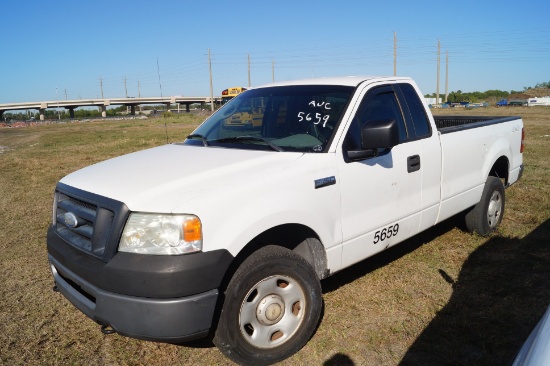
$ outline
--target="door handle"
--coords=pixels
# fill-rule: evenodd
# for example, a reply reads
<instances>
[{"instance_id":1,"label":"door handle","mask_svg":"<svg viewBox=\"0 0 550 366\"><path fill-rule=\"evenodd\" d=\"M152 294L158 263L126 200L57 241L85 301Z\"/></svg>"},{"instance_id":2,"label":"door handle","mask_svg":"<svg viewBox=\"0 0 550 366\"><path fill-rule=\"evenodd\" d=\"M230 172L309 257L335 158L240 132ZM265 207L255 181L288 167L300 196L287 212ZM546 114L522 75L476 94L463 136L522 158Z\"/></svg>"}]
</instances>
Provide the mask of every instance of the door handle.
<instances>
[{"instance_id":1,"label":"door handle","mask_svg":"<svg viewBox=\"0 0 550 366\"><path fill-rule=\"evenodd\" d=\"M411 173L420 170L421 165L420 162L420 156L418 155L412 155L414 156L409 156L407 159L407 167L408 173Z\"/></svg>"}]
</instances>

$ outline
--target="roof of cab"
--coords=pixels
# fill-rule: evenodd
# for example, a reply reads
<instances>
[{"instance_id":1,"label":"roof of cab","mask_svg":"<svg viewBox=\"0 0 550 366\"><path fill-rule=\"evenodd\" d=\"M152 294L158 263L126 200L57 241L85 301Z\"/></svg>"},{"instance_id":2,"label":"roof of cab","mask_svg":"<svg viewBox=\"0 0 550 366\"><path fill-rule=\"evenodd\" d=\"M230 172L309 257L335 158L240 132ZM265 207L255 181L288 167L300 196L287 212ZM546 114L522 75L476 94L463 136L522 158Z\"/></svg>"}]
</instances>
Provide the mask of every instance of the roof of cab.
<instances>
[{"instance_id":1,"label":"roof of cab","mask_svg":"<svg viewBox=\"0 0 550 366\"><path fill-rule=\"evenodd\" d=\"M410 78L399 77L379 76L345 76L341 77L329 77L293 80L277 82L258 86L258 88L267 87L277 86L298 85L336 85L351 86L356 87L363 82L368 81L372 82L375 81L402 80L406 79L409 80Z\"/></svg>"}]
</instances>

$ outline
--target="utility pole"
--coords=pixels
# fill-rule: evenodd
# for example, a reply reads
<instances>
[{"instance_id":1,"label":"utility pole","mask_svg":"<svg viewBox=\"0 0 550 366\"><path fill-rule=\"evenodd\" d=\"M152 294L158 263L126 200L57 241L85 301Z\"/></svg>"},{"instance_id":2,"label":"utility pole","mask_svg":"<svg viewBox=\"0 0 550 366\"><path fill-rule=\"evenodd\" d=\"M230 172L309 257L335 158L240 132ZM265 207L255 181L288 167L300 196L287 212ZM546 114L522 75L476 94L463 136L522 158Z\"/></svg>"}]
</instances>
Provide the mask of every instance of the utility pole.
<instances>
[{"instance_id":1,"label":"utility pole","mask_svg":"<svg viewBox=\"0 0 550 366\"><path fill-rule=\"evenodd\" d=\"M100 83L101 95L102 99L104 99L103 88L102 82L102 78L100 76Z\"/></svg>"},{"instance_id":2,"label":"utility pole","mask_svg":"<svg viewBox=\"0 0 550 366\"><path fill-rule=\"evenodd\" d=\"M248 53L248 86L250 89L251 85L250 68L250 56Z\"/></svg>"},{"instance_id":3,"label":"utility pole","mask_svg":"<svg viewBox=\"0 0 550 366\"><path fill-rule=\"evenodd\" d=\"M446 71L445 88L445 102L449 101L448 100L448 68L449 64L448 57L448 52L446 49Z\"/></svg>"},{"instance_id":4,"label":"utility pole","mask_svg":"<svg viewBox=\"0 0 550 366\"><path fill-rule=\"evenodd\" d=\"M140 91L140 82L138 79L138 98L141 98ZM139 105L140 113L142 110L141 104Z\"/></svg>"},{"instance_id":5,"label":"utility pole","mask_svg":"<svg viewBox=\"0 0 550 366\"><path fill-rule=\"evenodd\" d=\"M56 95L57 103L58 119L60 120L59 104L58 92L58 88L56 86Z\"/></svg>"},{"instance_id":6,"label":"utility pole","mask_svg":"<svg viewBox=\"0 0 550 366\"><path fill-rule=\"evenodd\" d=\"M273 82L275 81L274 76L274 60L272 60L272 82Z\"/></svg>"},{"instance_id":7,"label":"utility pole","mask_svg":"<svg viewBox=\"0 0 550 366\"><path fill-rule=\"evenodd\" d=\"M394 42L393 47L394 65L394 71L393 75L396 76L396 66L397 48L397 40L396 33L394 30Z\"/></svg>"},{"instance_id":8,"label":"utility pole","mask_svg":"<svg viewBox=\"0 0 550 366\"><path fill-rule=\"evenodd\" d=\"M126 82L127 80L125 75L124 81L125 95L126 98L128 98L127 88L127 84ZM126 113L128 114L130 106L126 105L127 109Z\"/></svg>"},{"instance_id":9,"label":"utility pole","mask_svg":"<svg viewBox=\"0 0 550 366\"><path fill-rule=\"evenodd\" d=\"M157 72L158 76L159 86L161 97L161 101L163 101L163 95L161 82L160 73L160 69L158 60L158 56L157 59ZM168 141L168 138L167 139Z\"/></svg>"},{"instance_id":10,"label":"utility pole","mask_svg":"<svg viewBox=\"0 0 550 366\"><path fill-rule=\"evenodd\" d=\"M214 110L213 88L212 75L212 71L211 56L210 49L208 49L208 61L209 65L210 81L210 90L211 108L212 113Z\"/></svg>"},{"instance_id":11,"label":"utility pole","mask_svg":"<svg viewBox=\"0 0 550 366\"><path fill-rule=\"evenodd\" d=\"M436 103L439 103L439 93L440 75L440 42L438 38L437 55L437 75L436 94Z\"/></svg>"}]
</instances>

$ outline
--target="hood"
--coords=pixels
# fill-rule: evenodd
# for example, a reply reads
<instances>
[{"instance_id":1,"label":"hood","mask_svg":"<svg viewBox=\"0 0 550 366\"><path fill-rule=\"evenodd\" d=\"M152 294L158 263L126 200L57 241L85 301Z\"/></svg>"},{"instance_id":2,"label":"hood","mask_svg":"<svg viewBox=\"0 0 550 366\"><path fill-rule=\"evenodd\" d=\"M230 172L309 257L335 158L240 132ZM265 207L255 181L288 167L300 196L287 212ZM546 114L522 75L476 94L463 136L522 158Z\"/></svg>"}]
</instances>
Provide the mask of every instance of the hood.
<instances>
[{"instance_id":1,"label":"hood","mask_svg":"<svg viewBox=\"0 0 550 366\"><path fill-rule=\"evenodd\" d=\"M84 168L66 176L60 182L79 189L120 201L126 204L131 211L158 212L173 212L174 208L207 192L210 194L219 189L227 188L234 184L248 181L254 176L273 173L285 167L288 163L301 157L302 153L247 150L172 144L125 155Z\"/></svg>"}]
</instances>

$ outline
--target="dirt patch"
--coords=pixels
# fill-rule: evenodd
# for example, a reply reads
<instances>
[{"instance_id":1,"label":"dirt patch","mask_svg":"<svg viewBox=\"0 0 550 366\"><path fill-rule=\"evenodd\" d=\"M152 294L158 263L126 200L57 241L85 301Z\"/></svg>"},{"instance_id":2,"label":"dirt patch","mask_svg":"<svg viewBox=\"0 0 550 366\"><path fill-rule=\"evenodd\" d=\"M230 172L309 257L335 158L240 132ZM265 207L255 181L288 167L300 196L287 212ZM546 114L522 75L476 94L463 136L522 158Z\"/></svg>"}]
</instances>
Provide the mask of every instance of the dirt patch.
<instances>
[{"instance_id":1,"label":"dirt patch","mask_svg":"<svg viewBox=\"0 0 550 366\"><path fill-rule=\"evenodd\" d=\"M537 88L535 89L530 89L526 90L521 93L516 93L509 96L510 99L527 99L535 97L540 97L549 96L550 94L550 88Z\"/></svg>"}]
</instances>

